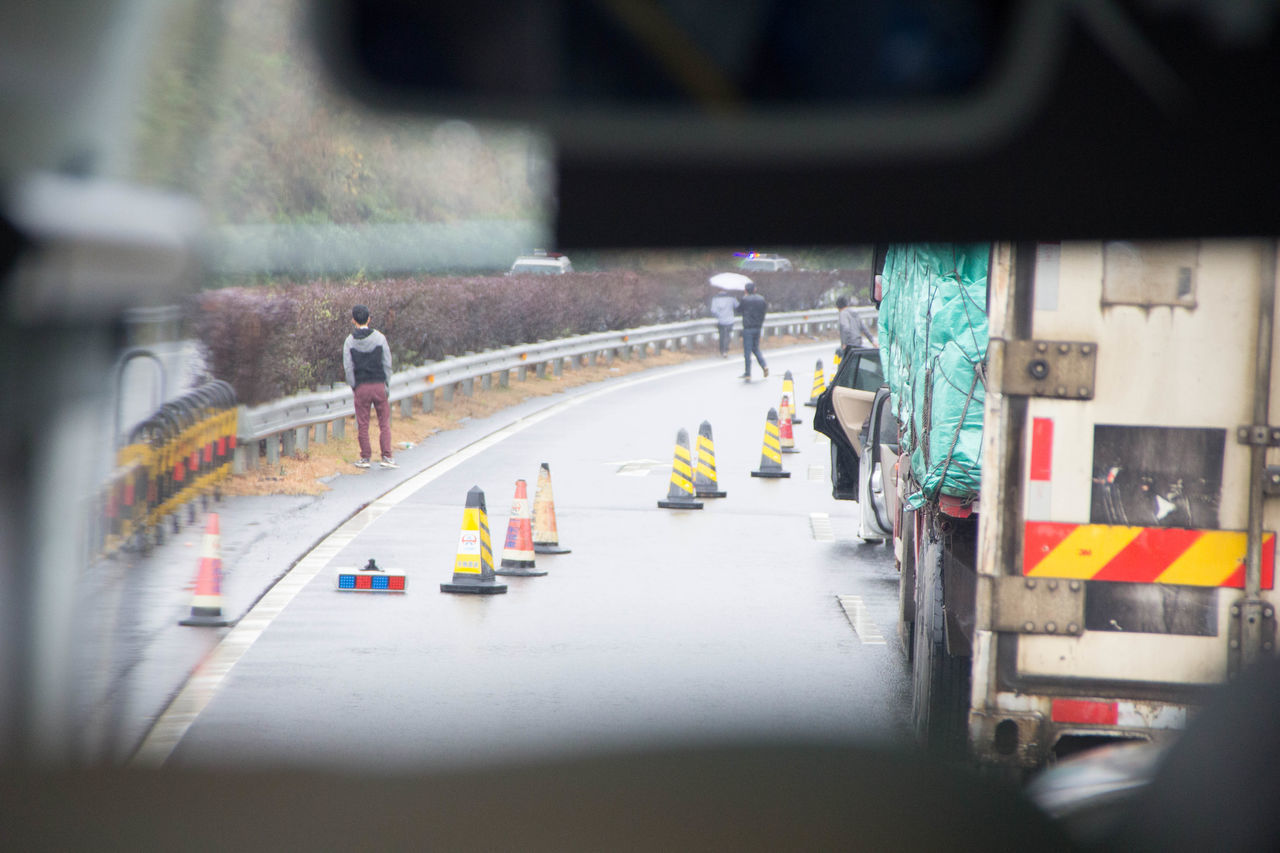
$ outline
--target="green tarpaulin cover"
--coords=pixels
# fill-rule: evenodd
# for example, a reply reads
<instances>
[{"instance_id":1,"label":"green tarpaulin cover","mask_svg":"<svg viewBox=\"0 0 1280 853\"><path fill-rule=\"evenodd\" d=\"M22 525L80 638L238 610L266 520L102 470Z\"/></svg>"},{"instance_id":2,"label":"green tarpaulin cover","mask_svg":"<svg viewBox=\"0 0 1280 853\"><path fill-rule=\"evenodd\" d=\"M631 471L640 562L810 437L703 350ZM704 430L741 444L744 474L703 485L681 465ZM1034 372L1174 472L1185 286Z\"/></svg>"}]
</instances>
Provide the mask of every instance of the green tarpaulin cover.
<instances>
[{"instance_id":1,"label":"green tarpaulin cover","mask_svg":"<svg viewBox=\"0 0 1280 853\"><path fill-rule=\"evenodd\" d=\"M983 372L988 340L986 305L989 244L978 244L910 244L890 246L886 259L879 319L879 341L884 374L890 386L896 414L902 426L902 451L910 457L911 471L920 489L906 501L914 509L940 494L975 498L979 490L985 379Z\"/></svg>"}]
</instances>

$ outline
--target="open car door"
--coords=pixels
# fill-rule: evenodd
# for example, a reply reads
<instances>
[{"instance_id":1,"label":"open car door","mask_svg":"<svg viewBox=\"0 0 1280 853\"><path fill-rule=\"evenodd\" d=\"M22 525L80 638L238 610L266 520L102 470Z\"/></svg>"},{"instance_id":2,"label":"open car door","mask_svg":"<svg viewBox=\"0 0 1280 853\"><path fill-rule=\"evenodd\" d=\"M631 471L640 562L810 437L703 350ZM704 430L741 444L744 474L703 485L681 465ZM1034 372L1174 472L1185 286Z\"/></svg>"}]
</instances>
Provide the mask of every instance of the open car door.
<instances>
[{"instance_id":1,"label":"open car door","mask_svg":"<svg viewBox=\"0 0 1280 853\"><path fill-rule=\"evenodd\" d=\"M832 455L831 470L832 494L835 499L858 500L858 477L862 451L861 432L871 412L877 389L884 383L878 348L845 347L836 375L817 401L814 428L831 440Z\"/></svg>"}]
</instances>

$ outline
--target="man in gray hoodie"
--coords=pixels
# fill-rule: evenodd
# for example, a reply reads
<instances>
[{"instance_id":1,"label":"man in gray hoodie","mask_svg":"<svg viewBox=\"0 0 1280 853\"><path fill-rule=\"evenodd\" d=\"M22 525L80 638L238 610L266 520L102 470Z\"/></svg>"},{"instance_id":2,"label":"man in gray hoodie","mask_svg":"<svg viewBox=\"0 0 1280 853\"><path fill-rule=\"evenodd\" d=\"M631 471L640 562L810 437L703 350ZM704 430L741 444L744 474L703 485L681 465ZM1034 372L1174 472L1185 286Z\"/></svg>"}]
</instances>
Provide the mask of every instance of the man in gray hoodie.
<instances>
[{"instance_id":1,"label":"man in gray hoodie","mask_svg":"<svg viewBox=\"0 0 1280 853\"><path fill-rule=\"evenodd\" d=\"M346 381L353 388L358 439L361 456L354 464L361 468L370 468L371 450L369 434L370 406L377 412L380 436L381 468L397 468L393 458L388 390L392 364L389 344L382 333L369 327L370 311L365 305L355 305L352 310L353 332L346 338L343 349L343 361Z\"/></svg>"}]
</instances>

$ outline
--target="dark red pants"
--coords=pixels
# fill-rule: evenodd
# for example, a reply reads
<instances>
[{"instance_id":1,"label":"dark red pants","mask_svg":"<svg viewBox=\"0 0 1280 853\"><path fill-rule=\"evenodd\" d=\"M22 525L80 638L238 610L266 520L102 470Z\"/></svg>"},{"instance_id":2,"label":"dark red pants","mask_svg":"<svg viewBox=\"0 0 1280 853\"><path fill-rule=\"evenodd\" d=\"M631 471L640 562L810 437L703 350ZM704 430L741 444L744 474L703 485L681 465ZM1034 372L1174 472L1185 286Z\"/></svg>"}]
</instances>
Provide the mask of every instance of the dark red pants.
<instances>
[{"instance_id":1,"label":"dark red pants","mask_svg":"<svg viewBox=\"0 0 1280 853\"><path fill-rule=\"evenodd\" d=\"M357 427L357 434L361 457L365 459L371 458L371 448L369 435L370 415L370 406L376 411L379 428L381 457L392 458L392 447L390 409L386 386L382 383L363 383L354 388L354 402Z\"/></svg>"}]
</instances>

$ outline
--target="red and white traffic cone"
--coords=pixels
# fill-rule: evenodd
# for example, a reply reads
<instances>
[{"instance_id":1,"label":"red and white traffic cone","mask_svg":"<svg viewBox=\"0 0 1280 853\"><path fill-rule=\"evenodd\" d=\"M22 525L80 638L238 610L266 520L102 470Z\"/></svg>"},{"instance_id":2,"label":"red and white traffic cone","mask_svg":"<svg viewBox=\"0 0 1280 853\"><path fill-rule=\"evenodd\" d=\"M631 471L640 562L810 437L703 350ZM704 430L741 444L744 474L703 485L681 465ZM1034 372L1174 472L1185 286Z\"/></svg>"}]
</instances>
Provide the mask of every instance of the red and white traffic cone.
<instances>
[{"instance_id":1,"label":"red and white traffic cone","mask_svg":"<svg viewBox=\"0 0 1280 853\"><path fill-rule=\"evenodd\" d=\"M210 513L203 537L199 567L189 617L180 621L179 625L215 627L227 626L231 623L222 615L220 539L219 516L215 513Z\"/></svg>"},{"instance_id":2,"label":"red and white traffic cone","mask_svg":"<svg viewBox=\"0 0 1280 853\"><path fill-rule=\"evenodd\" d=\"M536 570L530 506L527 494L526 480L518 479L515 485L515 492L502 556L499 567L495 569L495 575L512 576L543 576L548 572Z\"/></svg>"}]
</instances>

